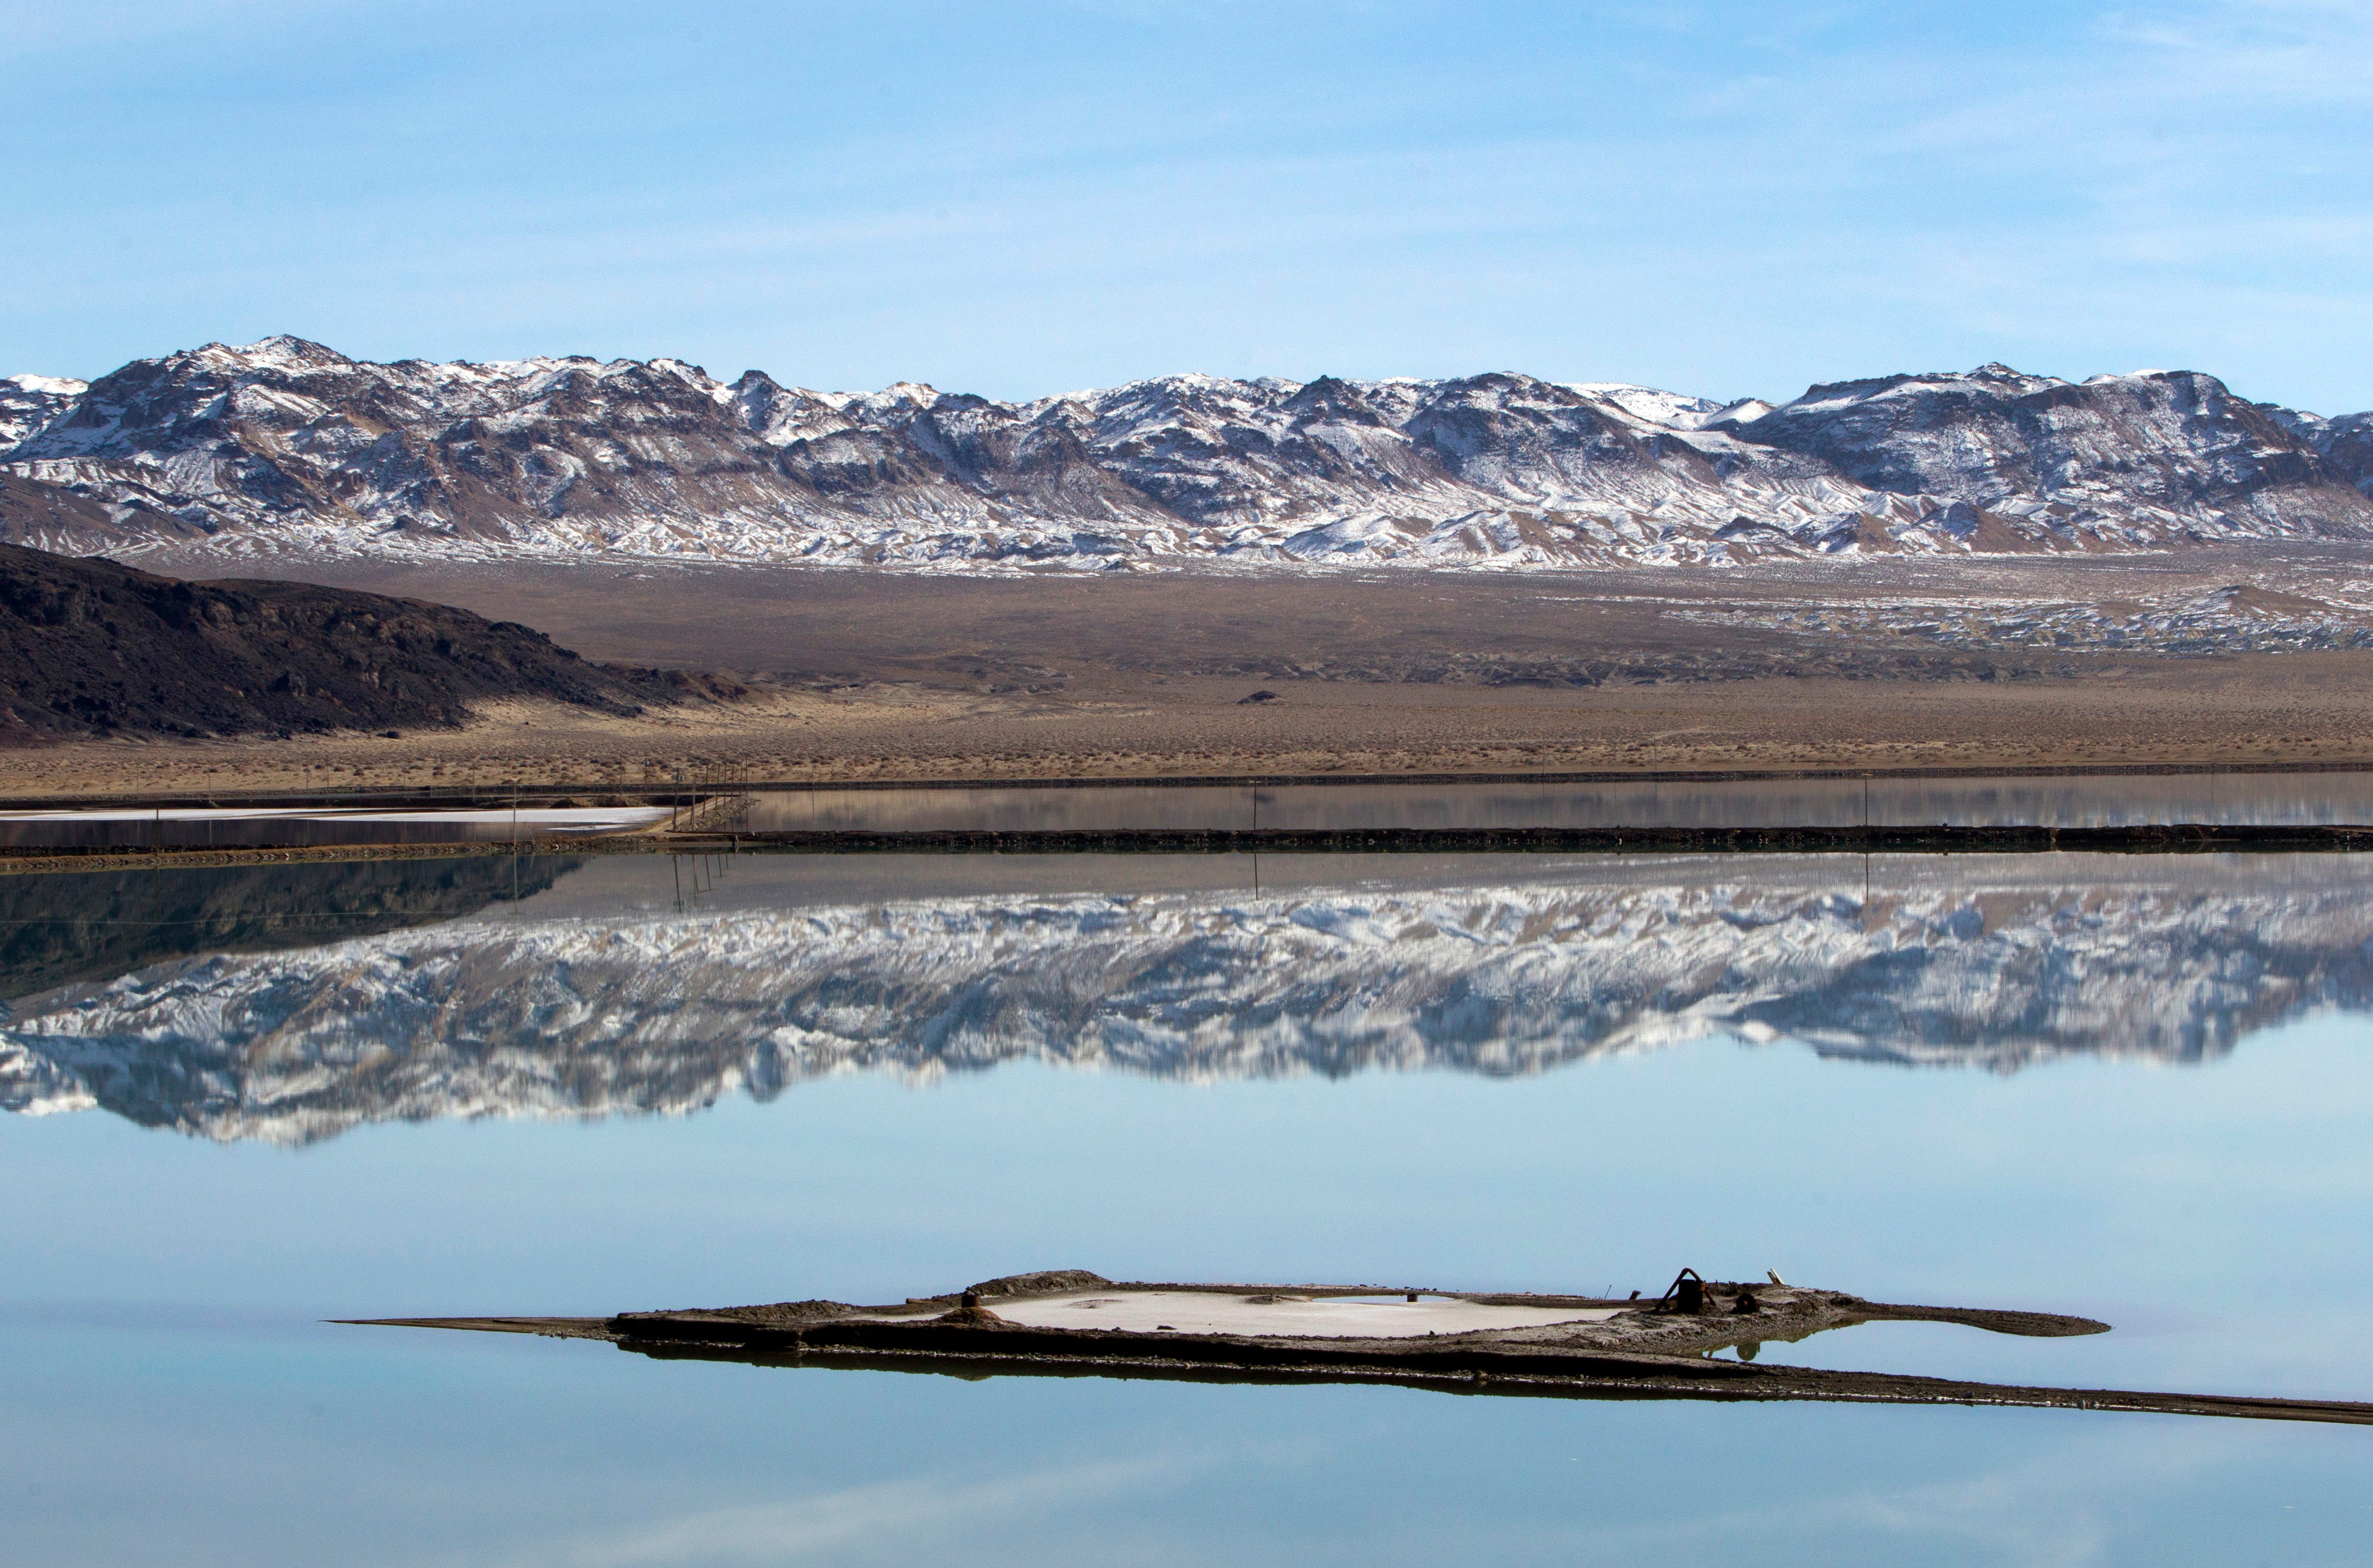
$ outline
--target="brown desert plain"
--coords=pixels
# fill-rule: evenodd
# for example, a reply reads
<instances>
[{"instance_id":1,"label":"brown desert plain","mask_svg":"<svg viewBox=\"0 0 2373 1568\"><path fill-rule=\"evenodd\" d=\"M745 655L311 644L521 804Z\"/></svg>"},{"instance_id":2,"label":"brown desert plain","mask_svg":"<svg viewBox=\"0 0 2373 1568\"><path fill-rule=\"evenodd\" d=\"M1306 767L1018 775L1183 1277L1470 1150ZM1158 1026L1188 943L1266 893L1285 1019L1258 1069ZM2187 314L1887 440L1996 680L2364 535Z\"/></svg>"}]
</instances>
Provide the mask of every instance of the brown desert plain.
<instances>
[{"instance_id":1,"label":"brown desert plain","mask_svg":"<svg viewBox=\"0 0 2373 1568\"><path fill-rule=\"evenodd\" d=\"M192 579L277 577L444 603L533 626L590 659L724 673L752 685L750 696L613 717L542 701L495 702L462 729L271 738L75 740L0 751L0 790L14 797L286 788L638 783L674 777L801 781L1603 772L1986 771L2062 767L2373 764L2373 646L2366 546L2259 545L2113 557L1895 559L1565 573L1207 569L997 576L608 561L549 565L241 560L144 554L141 568Z\"/></svg>"}]
</instances>

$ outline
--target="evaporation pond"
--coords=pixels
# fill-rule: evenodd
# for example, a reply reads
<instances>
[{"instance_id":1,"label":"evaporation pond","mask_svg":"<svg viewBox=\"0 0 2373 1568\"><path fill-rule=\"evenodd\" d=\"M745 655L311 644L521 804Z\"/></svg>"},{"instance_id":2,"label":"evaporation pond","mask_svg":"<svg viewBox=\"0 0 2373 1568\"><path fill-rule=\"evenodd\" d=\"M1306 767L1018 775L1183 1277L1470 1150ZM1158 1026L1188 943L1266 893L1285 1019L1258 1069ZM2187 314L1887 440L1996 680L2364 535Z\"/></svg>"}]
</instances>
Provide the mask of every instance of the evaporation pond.
<instances>
[{"instance_id":1,"label":"evaporation pond","mask_svg":"<svg viewBox=\"0 0 2373 1568\"><path fill-rule=\"evenodd\" d=\"M2373 1513L2373 1431L2065 1411L1473 1397L1405 1387L938 1375L661 1359L589 1341L338 1326L339 1316L565 1316L816 1299L887 1303L1027 1270L1085 1268L1112 1280L1362 1281L1463 1292L1661 1293L1680 1268L1909 1301L2077 1313L2115 1326L2095 1337L2028 1340L1937 1324L1880 1325L1759 1348L1770 1359L2018 1383L2373 1399L2373 860L2345 855L1663 857L467 856L0 877L0 1558L40 1564L811 1563L1475 1560L1518 1563L2354 1562ZM1455 1304L1385 1296L1262 1305L1314 1323L1445 1325ZM1079 1316L1151 1310L1183 1332L1236 1306L1188 1291L1175 1305L1046 1305Z\"/></svg>"}]
</instances>

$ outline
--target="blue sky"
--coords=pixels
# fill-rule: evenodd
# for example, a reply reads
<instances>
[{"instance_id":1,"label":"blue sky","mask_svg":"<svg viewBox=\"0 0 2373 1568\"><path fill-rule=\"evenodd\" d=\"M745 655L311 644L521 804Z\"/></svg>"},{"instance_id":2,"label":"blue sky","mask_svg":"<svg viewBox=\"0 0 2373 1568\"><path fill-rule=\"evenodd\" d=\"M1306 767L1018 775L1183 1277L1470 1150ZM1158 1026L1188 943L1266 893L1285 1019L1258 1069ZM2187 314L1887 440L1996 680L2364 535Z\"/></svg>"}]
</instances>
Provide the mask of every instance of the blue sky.
<instances>
[{"instance_id":1,"label":"blue sky","mask_svg":"<svg viewBox=\"0 0 2373 1568\"><path fill-rule=\"evenodd\" d=\"M1350 4L602 5L12 0L0 61L15 155L0 223L0 369L88 376L171 348L295 332L366 358L680 355L727 377L753 366L804 385L858 389L906 380L1015 398L1163 373L1435 375L1511 368L1563 380L1630 380L1718 396L1789 396L1814 380L2000 360L2065 376L2158 366L2212 370L2245 394L2333 413L2373 406L2373 3L2317 0L2156 4Z\"/></svg>"}]
</instances>

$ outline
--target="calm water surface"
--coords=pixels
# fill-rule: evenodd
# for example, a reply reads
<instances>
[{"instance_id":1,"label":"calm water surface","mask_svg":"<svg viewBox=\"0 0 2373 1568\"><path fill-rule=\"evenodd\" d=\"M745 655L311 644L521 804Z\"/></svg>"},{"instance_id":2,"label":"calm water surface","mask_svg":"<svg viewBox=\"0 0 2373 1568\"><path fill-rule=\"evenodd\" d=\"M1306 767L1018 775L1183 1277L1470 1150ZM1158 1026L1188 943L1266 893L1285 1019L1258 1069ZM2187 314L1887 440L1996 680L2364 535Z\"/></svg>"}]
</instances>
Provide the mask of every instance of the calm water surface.
<instances>
[{"instance_id":1,"label":"calm water surface","mask_svg":"<svg viewBox=\"0 0 2373 1568\"><path fill-rule=\"evenodd\" d=\"M0 1554L23 1562L698 1563L1436 1559L1523 1562L2357 1562L2373 1515L2373 1431L2061 1412L1525 1401L1386 1389L1194 1387L660 1363L602 1345L324 1326L329 1316L603 1311L810 1296L889 1300L1030 1267L1079 1266L1122 1277L1392 1281L1460 1287L1658 1290L1677 1268L1836 1285L1878 1298L2077 1310L2118 1325L2094 1339L2025 1341L1933 1325L1880 1325L1762 1350L1764 1359L2049 1382L2372 1398L2373 863L2339 856L1605 860L595 859L0 879L0 1173L9 1190L0 1336Z\"/></svg>"}]
</instances>

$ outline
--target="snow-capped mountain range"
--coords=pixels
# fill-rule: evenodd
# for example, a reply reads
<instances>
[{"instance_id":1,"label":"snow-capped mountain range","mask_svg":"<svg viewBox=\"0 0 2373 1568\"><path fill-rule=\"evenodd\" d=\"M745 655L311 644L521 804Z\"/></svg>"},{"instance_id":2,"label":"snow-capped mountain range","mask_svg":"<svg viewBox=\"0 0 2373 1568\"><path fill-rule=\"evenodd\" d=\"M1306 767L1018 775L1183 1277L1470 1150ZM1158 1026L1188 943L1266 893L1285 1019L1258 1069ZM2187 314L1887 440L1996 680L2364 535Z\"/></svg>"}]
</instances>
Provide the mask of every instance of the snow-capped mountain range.
<instances>
[{"instance_id":1,"label":"snow-capped mountain range","mask_svg":"<svg viewBox=\"0 0 2373 1568\"><path fill-rule=\"evenodd\" d=\"M1873 894L1857 861L1676 860L1467 885L1324 888L1298 894L1011 895L567 918L504 913L280 952L185 958L0 1004L0 1107L36 1114L101 1106L137 1122L220 1140L317 1141L367 1121L455 1117L685 1113L740 1091L766 1100L806 1080L858 1071L928 1076L1027 1059L1186 1081L1436 1069L1510 1076L1713 1036L1806 1041L1825 1054L1902 1064L2014 1067L2075 1054L2192 1062L2220 1055L2248 1032L2318 1010L2373 1008L2373 869L2344 857L2252 866L2201 856L2166 864L2040 857L1989 862L1889 860Z\"/></svg>"},{"instance_id":2,"label":"snow-capped mountain range","mask_svg":"<svg viewBox=\"0 0 2373 1568\"><path fill-rule=\"evenodd\" d=\"M2254 537L2373 537L2373 414L2325 418L2241 400L2203 373L2151 371L2072 382L2003 368L1823 384L1790 403L1717 402L1625 385L1558 383L1506 372L1441 380L1236 380L1186 374L1011 404L905 382L874 393L812 392L751 371L728 383L677 359L367 364L292 336L141 359L89 384L31 375L0 381L0 481L50 487L106 509L107 525L63 521L57 508L14 526L15 544L120 554L163 543L258 554L819 562L975 570L1045 566L1097 569L1186 563L1567 567L1745 561L1861 552L2098 551Z\"/></svg>"}]
</instances>

